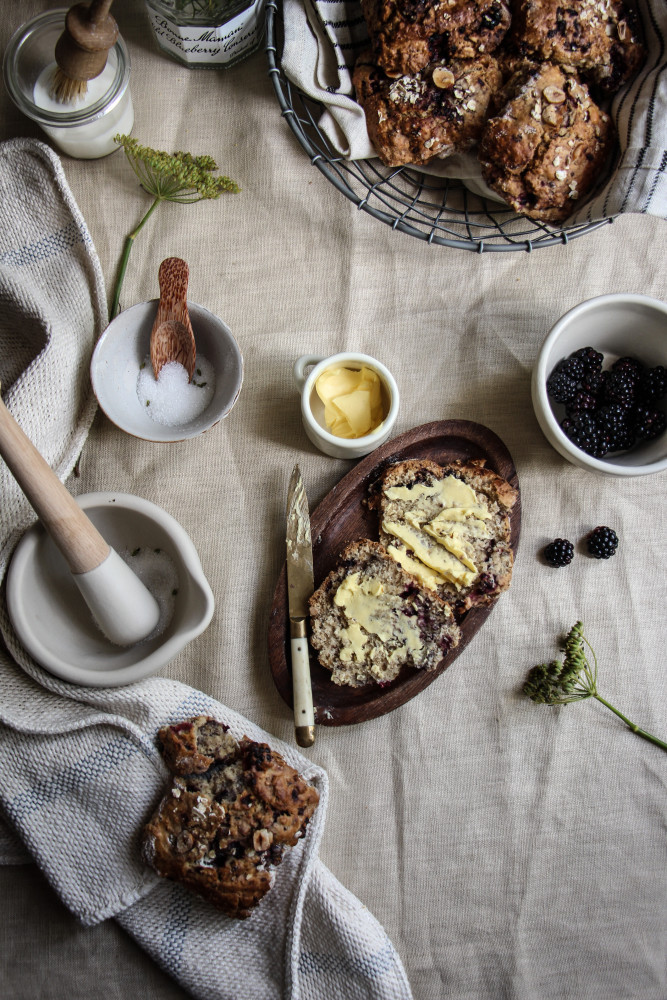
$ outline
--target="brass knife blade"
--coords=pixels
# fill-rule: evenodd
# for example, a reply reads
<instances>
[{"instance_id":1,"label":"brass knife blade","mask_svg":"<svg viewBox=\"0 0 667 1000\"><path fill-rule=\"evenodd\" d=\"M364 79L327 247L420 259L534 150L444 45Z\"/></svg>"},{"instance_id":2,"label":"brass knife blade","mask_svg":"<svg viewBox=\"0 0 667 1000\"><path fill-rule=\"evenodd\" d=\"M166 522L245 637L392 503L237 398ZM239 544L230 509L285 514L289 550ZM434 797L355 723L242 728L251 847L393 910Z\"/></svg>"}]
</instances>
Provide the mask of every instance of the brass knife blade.
<instances>
[{"instance_id":1,"label":"brass knife blade","mask_svg":"<svg viewBox=\"0 0 667 1000\"><path fill-rule=\"evenodd\" d=\"M307 628L309 615L308 602L314 590L313 557L308 502L299 467L295 465L288 488L286 545L287 553L287 577L288 607L290 622L290 649L292 673L295 734L298 745L302 747L312 746L315 740L314 712L312 694Z\"/></svg>"},{"instance_id":2,"label":"brass knife blade","mask_svg":"<svg viewBox=\"0 0 667 1000\"><path fill-rule=\"evenodd\" d=\"M287 572L289 616L291 620L308 617L308 600L314 591L313 557L308 503L304 485L298 465L295 465L289 485L287 507Z\"/></svg>"}]
</instances>

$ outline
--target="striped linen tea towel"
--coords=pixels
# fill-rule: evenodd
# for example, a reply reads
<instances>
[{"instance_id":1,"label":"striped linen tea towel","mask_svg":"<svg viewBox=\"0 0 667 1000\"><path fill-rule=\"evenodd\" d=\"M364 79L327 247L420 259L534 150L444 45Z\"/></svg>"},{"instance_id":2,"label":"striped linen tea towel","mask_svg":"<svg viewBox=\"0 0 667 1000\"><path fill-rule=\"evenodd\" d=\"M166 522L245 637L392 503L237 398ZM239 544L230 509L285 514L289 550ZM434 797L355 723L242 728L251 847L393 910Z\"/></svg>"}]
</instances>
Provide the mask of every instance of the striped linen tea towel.
<instances>
[{"instance_id":1,"label":"striped linen tea towel","mask_svg":"<svg viewBox=\"0 0 667 1000\"><path fill-rule=\"evenodd\" d=\"M610 110L618 135L618 152L608 178L601 188L568 219L568 224L586 223L613 217L625 212L644 213L667 219L667 3L663 0L636 0L643 27L647 53L646 62L637 77L612 100ZM352 160L370 159L376 155L367 134L363 109L354 101L351 73L356 57L367 42L368 36L358 0L283 0L284 43L281 64L285 76L305 94L323 105L318 125L335 153ZM431 162L423 172L461 179L475 192L498 199L484 184L475 155L471 153Z\"/></svg>"},{"instance_id":2,"label":"striped linen tea towel","mask_svg":"<svg viewBox=\"0 0 667 1000\"><path fill-rule=\"evenodd\" d=\"M19 643L8 618L4 585L0 596L0 772L0 863L36 862L61 901L87 926L113 917L184 989L203 1000L320 1000L324 997L357 996L373 1000L410 1000L411 992L400 958L379 923L318 859L318 848L327 814L327 774L299 753L201 692L165 678L152 678L120 689L81 688L53 677L31 660ZM35 140L14 140L0 145L0 376L5 404L62 480L72 471L97 409L87 372L94 343L106 324L106 300L101 269L88 230L67 184L59 159L47 146ZM230 919L177 884L159 878L140 860L139 835L165 788L167 772L154 744L157 731L164 724L198 714L209 714L229 726L233 735L269 743L318 788L321 800L305 836L277 869L275 884L252 916L243 921ZM0 462L0 583L4 578L14 547L35 515L4 463Z\"/></svg>"}]
</instances>

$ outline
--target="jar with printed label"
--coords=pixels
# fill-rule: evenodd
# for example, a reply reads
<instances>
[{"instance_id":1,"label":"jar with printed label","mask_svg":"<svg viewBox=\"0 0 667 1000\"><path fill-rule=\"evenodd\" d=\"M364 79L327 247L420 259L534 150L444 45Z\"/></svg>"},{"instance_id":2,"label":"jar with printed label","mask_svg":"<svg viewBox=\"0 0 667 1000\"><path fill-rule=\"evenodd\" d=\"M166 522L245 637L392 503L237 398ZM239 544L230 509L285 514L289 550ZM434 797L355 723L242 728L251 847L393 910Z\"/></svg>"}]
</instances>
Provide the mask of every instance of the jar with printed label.
<instances>
[{"instance_id":1,"label":"jar with printed label","mask_svg":"<svg viewBox=\"0 0 667 1000\"><path fill-rule=\"evenodd\" d=\"M160 48L174 59L191 68L229 68L259 49L264 36L264 0L145 0L147 12L156 41Z\"/></svg>"}]
</instances>

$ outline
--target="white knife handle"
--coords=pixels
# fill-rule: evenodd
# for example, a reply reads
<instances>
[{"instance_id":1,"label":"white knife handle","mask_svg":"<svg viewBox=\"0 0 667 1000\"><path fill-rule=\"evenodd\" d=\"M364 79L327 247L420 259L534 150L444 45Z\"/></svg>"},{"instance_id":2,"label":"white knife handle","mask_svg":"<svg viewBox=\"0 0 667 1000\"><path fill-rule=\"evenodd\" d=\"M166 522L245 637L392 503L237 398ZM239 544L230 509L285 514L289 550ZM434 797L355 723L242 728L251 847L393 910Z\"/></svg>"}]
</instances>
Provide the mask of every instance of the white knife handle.
<instances>
[{"instance_id":1,"label":"white knife handle","mask_svg":"<svg viewBox=\"0 0 667 1000\"><path fill-rule=\"evenodd\" d=\"M308 747L314 744L315 738L314 715L311 681L309 653L305 619L297 619L290 622L291 643L291 660L293 684L293 702L295 733L297 744L302 747Z\"/></svg>"}]
</instances>

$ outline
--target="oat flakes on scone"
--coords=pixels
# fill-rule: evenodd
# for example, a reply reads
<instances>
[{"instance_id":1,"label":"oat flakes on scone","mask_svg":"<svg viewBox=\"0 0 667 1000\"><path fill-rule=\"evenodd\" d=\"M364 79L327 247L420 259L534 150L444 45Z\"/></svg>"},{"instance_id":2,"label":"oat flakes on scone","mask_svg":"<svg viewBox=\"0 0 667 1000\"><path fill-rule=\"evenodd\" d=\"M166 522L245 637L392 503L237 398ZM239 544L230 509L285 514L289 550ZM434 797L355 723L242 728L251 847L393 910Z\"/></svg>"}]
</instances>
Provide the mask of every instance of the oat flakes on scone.
<instances>
[{"instance_id":1,"label":"oat flakes on scone","mask_svg":"<svg viewBox=\"0 0 667 1000\"><path fill-rule=\"evenodd\" d=\"M582 80L595 87L600 96L613 94L634 76L644 62L645 51L641 38L640 22L632 0L579 0L575 3L565 3L561 0L522 0L514 6L511 32L507 39L516 51L540 62L550 62L575 70Z\"/></svg>"},{"instance_id":2,"label":"oat flakes on scone","mask_svg":"<svg viewBox=\"0 0 667 1000\"><path fill-rule=\"evenodd\" d=\"M510 9L506 0L361 0L362 10L367 24L376 63L390 78L417 73L431 63L454 58L471 59L493 52L501 43L510 24Z\"/></svg>"},{"instance_id":3,"label":"oat flakes on scone","mask_svg":"<svg viewBox=\"0 0 667 1000\"><path fill-rule=\"evenodd\" d=\"M482 133L478 153L484 180L520 214L548 222L562 222L576 209L578 200L584 198L601 178L613 144L614 132L610 118L591 98L587 87L572 73L566 73L560 66L544 63L533 73L517 74L507 86L508 101L499 113L488 120Z\"/></svg>"},{"instance_id":4,"label":"oat flakes on scone","mask_svg":"<svg viewBox=\"0 0 667 1000\"><path fill-rule=\"evenodd\" d=\"M371 52L366 52L358 59L353 76L356 98L364 110L369 137L383 163L392 167L407 164L425 165L435 158L444 158L453 153L469 150L479 139L486 120L489 103L493 95L502 86L502 75L495 57L486 55L470 60L455 59L431 65L420 73L392 80L372 63Z\"/></svg>"}]
</instances>

